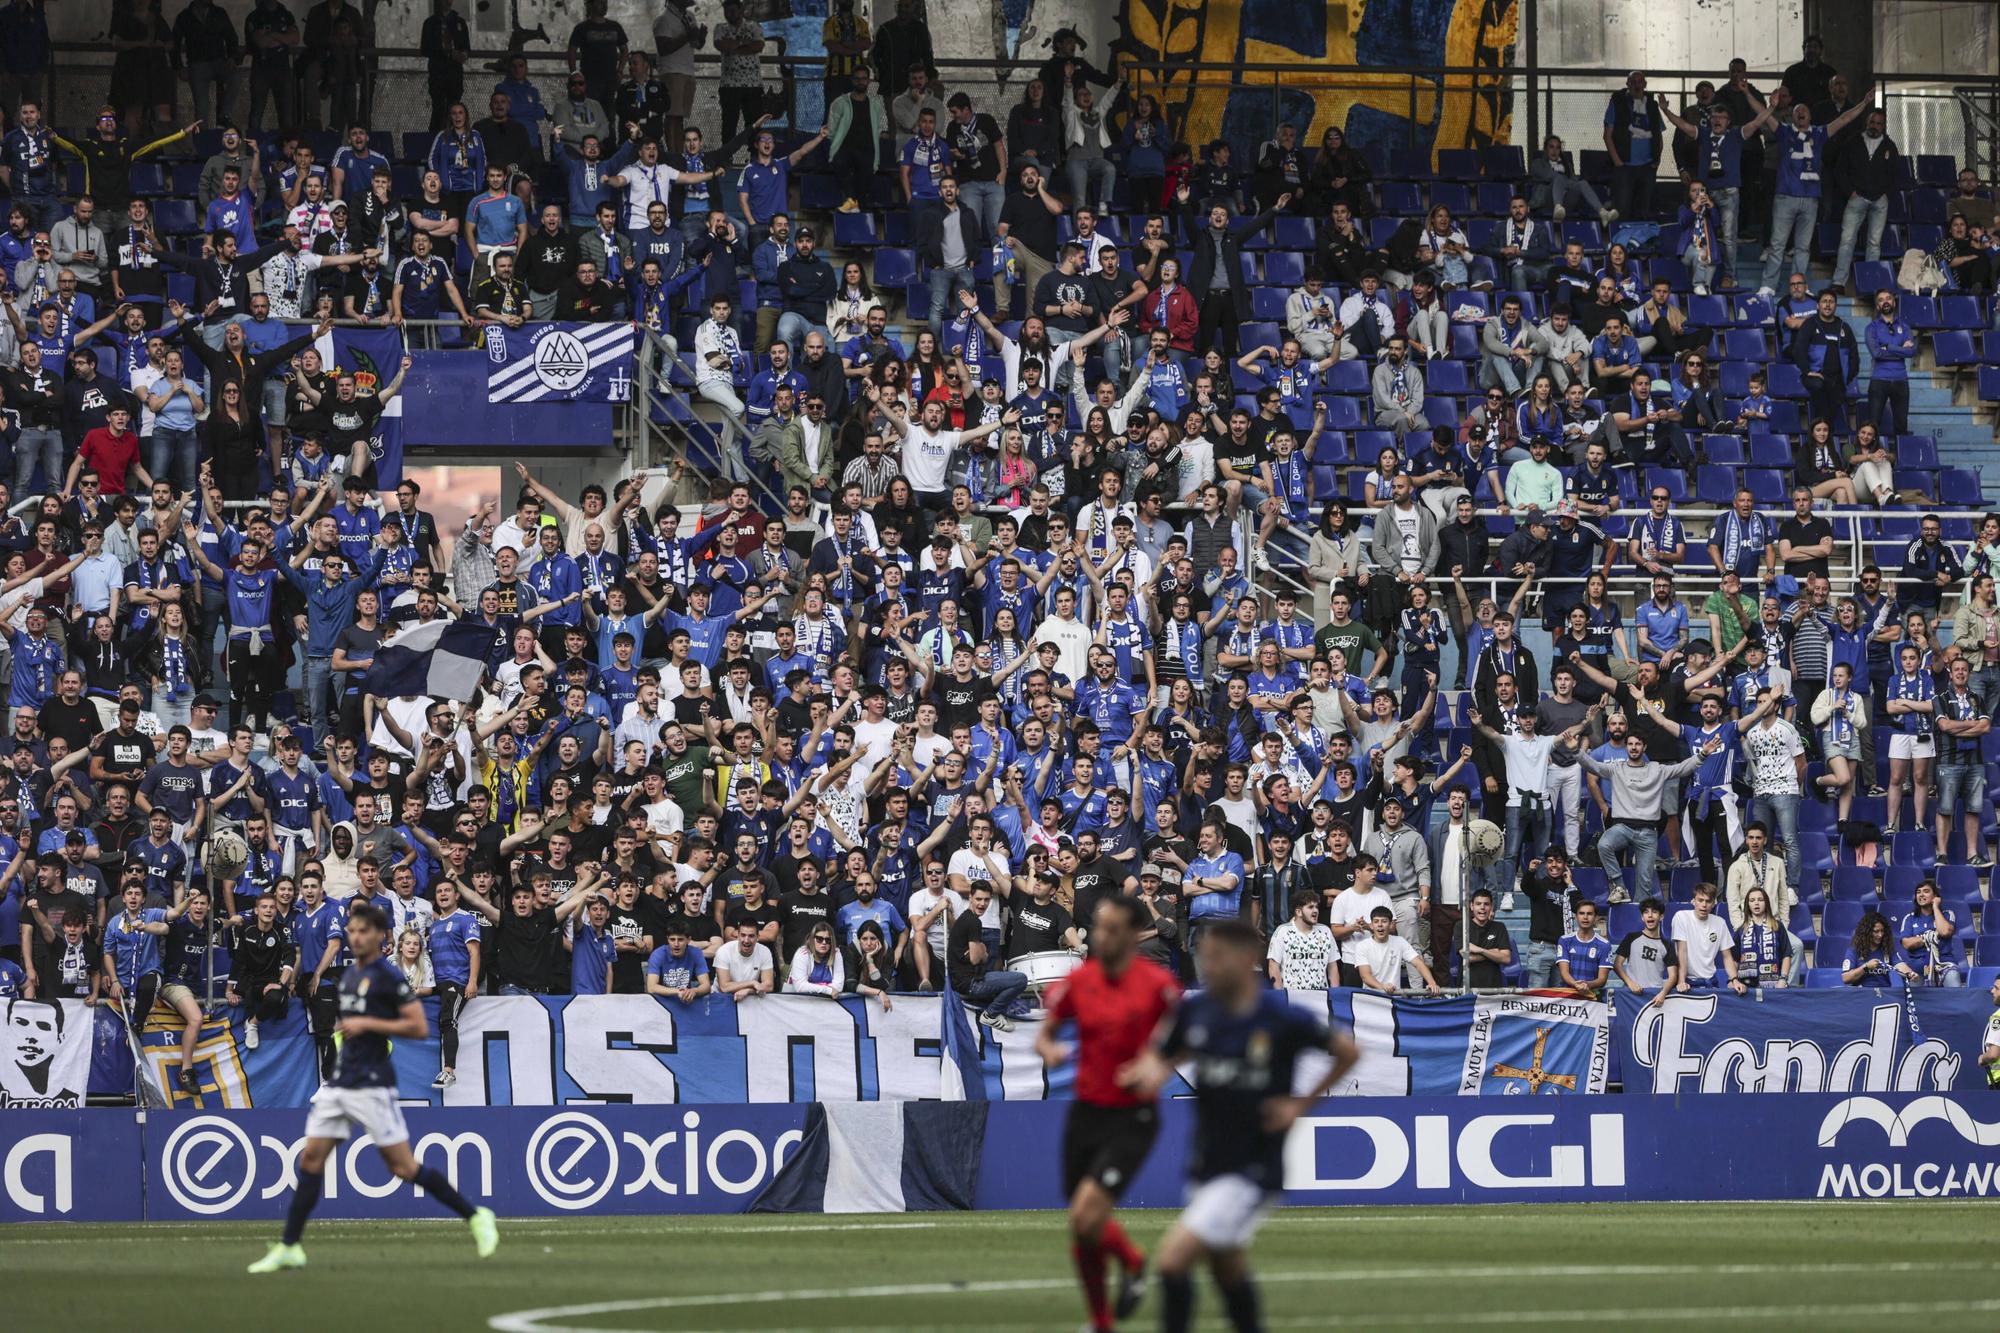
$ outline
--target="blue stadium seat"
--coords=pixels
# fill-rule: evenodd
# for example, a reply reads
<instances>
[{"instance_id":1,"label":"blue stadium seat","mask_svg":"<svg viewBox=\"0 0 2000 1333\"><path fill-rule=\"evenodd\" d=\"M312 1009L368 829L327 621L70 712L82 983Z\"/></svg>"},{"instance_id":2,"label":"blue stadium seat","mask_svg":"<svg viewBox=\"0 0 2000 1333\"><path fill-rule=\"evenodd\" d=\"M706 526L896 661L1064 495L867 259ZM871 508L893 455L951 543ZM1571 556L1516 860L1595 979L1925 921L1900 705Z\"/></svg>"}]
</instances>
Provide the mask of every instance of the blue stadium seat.
<instances>
[{"instance_id":1,"label":"blue stadium seat","mask_svg":"<svg viewBox=\"0 0 2000 1333\"><path fill-rule=\"evenodd\" d=\"M194 201L180 198L163 198L156 202L154 220L156 230L166 235L177 236L193 234L201 228Z\"/></svg>"},{"instance_id":2,"label":"blue stadium seat","mask_svg":"<svg viewBox=\"0 0 2000 1333\"><path fill-rule=\"evenodd\" d=\"M1333 466L1346 464L1353 461L1350 445L1351 433L1332 429L1323 429L1313 451L1312 461L1317 465Z\"/></svg>"},{"instance_id":3,"label":"blue stadium seat","mask_svg":"<svg viewBox=\"0 0 2000 1333\"><path fill-rule=\"evenodd\" d=\"M1950 495L1976 495L1981 493L1979 472L1968 469L1945 468L1940 474L1939 480L1940 493Z\"/></svg>"},{"instance_id":4,"label":"blue stadium seat","mask_svg":"<svg viewBox=\"0 0 2000 1333\"><path fill-rule=\"evenodd\" d=\"M1384 449L1397 450L1397 440L1392 430L1365 429L1356 433L1353 439L1354 456L1357 462L1372 466Z\"/></svg>"},{"instance_id":5,"label":"blue stadium seat","mask_svg":"<svg viewBox=\"0 0 2000 1333\"><path fill-rule=\"evenodd\" d=\"M1781 469L1788 468L1792 462L1789 442L1783 436L1761 433L1750 435L1749 444L1749 462L1751 466Z\"/></svg>"},{"instance_id":6,"label":"blue stadium seat","mask_svg":"<svg viewBox=\"0 0 2000 1333\"><path fill-rule=\"evenodd\" d=\"M1260 321L1283 322L1287 293L1279 288L1258 286L1250 289L1252 319Z\"/></svg>"},{"instance_id":7,"label":"blue stadium seat","mask_svg":"<svg viewBox=\"0 0 2000 1333\"><path fill-rule=\"evenodd\" d=\"M1423 207L1421 191L1418 186L1405 182L1380 182L1381 213L1392 216L1391 221L1420 214Z\"/></svg>"},{"instance_id":8,"label":"blue stadium seat","mask_svg":"<svg viewBox=\"0 0 2000 1333\"><path fill-rule=\"evenodd\" d=\"M1710 434L1703 437L1703 451L1710 464L1742 466L1746 461L1744 442L1736 436Z\"/></svg>"},{"instance_id":9,"label":"blue stadium seat","mask_svg":"<svg viewBox=\"0 0 2000 1333\"><path fill-rule=\"evenodd\" d=\"M1855 294L1861 296L1870 296L1885 289L1892 290L1894 286L1894 271L1888 263L1877 261L1858 261L1852 269L1852 283Z\"/></svg>"},{"instance_id":10,"label":"blue stadium seat","mask_svg":"<svg viewBox=\"0 0 2000 1333\"><path fill-rule=\"evenodd\" d=\"M1787 922L1788 928L1809 946L1818 936L1810 910L1804 903L1795 903Z\"/></svg>"},{"instance_id":11,"label":"blue stadium seat","mask_svg":"<svg viewBox=\"0 0 2000 1333\"><path fill-rule=\"evenodd\" d=\"M1462 361L1437 360L1429 363L1424 368L1427 392L1440 394L1463 395L1473 391L1469 369Z\"/></svg>"},{"instance_id":12,"label":"blue stadium seat","mask_svg":"<svg viewBox=\"0 0 2000 1333\"><path fill-rule=\"evenodd\" d=\"M1894 446L1895 462L1898 467L1920 470L1936 470L1939 466L1936 442L1932 437L1919 435L1898 436Z\"/></svg>"},{"instance_id":13,"label":"blue stadium seat","mask_svg":"<svg viewBox=\"0 0 2000 1333\"><path fill-rule=\"evenodd\" d=\"M1451 343L1450 354L1452 359L1462 361L1478 360L1480 327L1471 324L1455 323L1450 326Z\"/></svg>"},{"instance_id":14,"label":"blue stadium seat","mask_svg":"<svg viewBox=\"0 0 2000 1333\"><path fill-rule=\"evenodd\" d=\"M1436 173L1440 179L1452 181L1474 181L1481 177L1481 168L1478 149L1438 149Z\"/></svg>"},{"instance_id":15,"label":"blue stadium seat","mask_svg":"<svg viewBox=\"0 0 2000 1333\"><path fill-rule=\"evenodd\" d=\"M1981 401L2000 401L2000 366L1992 365L1981 365L1978 374L1978 396Z\"/></svg>"},{"instance_id":16,"label":"blue stadium seat","mask_svg":"<svg viewBox=\"0 0 2000 1333\"><path fill-rule=\"evenodd\" d=\"M1277 322L1251 321L1238 325L1239 346L1246 351L1262 345L1278 346L1281 334L1281 327Z\"/></svg>"},{"instance_id":17,"label":"blue stadium seat","mask_svg":"<svg viewBox=\"0 0 2000 1333\"><path fill-rule=\"evenodd\" d=\"M1365 396L1370 392L1370 372L1366 363L1359 360L1337 361L1325 374L1326 387L1332 393ZM1432 381L1431 387L1435 389L1437 385Z\"/></svg>"},{"instance_id":18,"label":"blue stadium seat","mask_svg":"<svg viewBox=\"0 0 2000 1333\"><path fill-rule=\"evenodd\" d=\"M1696 498L1703 503L1726 507L1733 501L1737 486L1737 469L1731 466L1704 464L1696 468Z\"/></svg>"},{"instance_id":19,"label":"blue stadium seat","mask_svg":"<svg viewBox=\"0 0 2000 1333\"><path fill-rule=\"evenodd\" d=\"M1931 335L1936 365L1946 368L1978 364L1979 356L1975 348L1971 332L1956 329L1940 329Z\"/></svg>"},{"instance_id":20,"label":"blue stadium seat","mask_svg":"<svg viewBox=\"0 0 2000 1333\"><path fill-rule=\"evenodd\" d=\"M1957 172L1956 160L1950 155L1933 154L1917 154L1914 160L1914 179L1918 184L1940 188L1949 188L1955 183Z\"/></svg>"},{"instance_id":21,"label":"blue stadium seat","mask_svg":"<svg viewBox=\"0 0 2000 1333\"><path fill-rule=\"evenodd\" d=\"M1461 418L1460 405L1456 399L1441 397L1427 397L1424 406L1424 418L1433 427L1445 426L1456 429Z\"/></svg>"},{"instance_id":22,"label":"blue stadium seat","mask_svg":"<svg viewBox=\"0 0 2000 1333\"><path fill-rule=\"evenodd\" d=\"M834 243L844 247L871 248L879 242L877 223L873 214L858 211L851 213L834 213Z\"/></svg>"},{"instance_id":23,"label":"blue stadium seat","mask_svg":"<svg viewBox=\"0 0 2000 1333\"><path fill-rule=\"evenodd\" d=\"M1562 236L1565 244L1572 242L1580 243L1588 253L1597 254L1604 250L1604 240L1601 227L1595 222L1565 221L1562 225Z\"/></svg>"},{"instance_id":24,"label":"blue stadium seat","mask_svg":"<svg viewBox=\"0 0 2000 1333\"><path fill-rule=\"evenodd\" d=\"M1934 867L1937 861L1933 835L1930 831L1904 830L1893 835L1889 851L1892 864L1915 866L1927 869Z\"/></svg>"},{"instance_id":25,"label":"blue stadium seat","mask_svg":"<svg viewBox=\"0 0 2000 1333\"><path fill-rule=\"evenodd\" d=\"M1841 970L1836 966L1828 967L1814 966L1806 969L1805 989L1838 989L1844 986Z\"/></svg>"},{"instance_id":26,"label":"blue stadium seat","mask_svg":"<svg viewBox=\"0 0 2000 1333\"><path fill-rule=\"evenodd\" d=\"M874 285L879 288L904 287L914 281L917 275L914 252L910 249L886 246L876 249L874 256Z\"/></svg>"},{"instance_id":27,"label":"blue stadium seat","mask_svg":"<svg viewBox=\"0 0 2000 1333\"><path fill-rule=\"evenodd\" d=\"M1304 280L1305 256L1287 251L1271 251L1264 255L1264 279L1267 284L1289 289L1298 287Z\"/></svg>"},{"instance_id":28,"label":"blue stadium seat","mask_svg":"<svg viewBox=\"0 0 2000 1333\"><path fill-rule=\"evenodd\" d=\"M1940 303L1940 318L1942 326L1948 329L1978 331L1983 327L1981 297L1960 294L1942 296Z\"/></svg>"},{"instance_id":29,"label":"blue stadium seat","mask_svg":"<svg viewBox=\"0 0 2000 1333\"><path fill-rule=\"evenodd\" d=\"M1361 400L1349 397L1324 397L1319 400L1327 406L1326 430L1349 432L1358 432L1366 425Z\"/></svg>"},{"instance_id":30,"label":"blue stadium seat","mask_svg":"<svg viewBox=\"0 0 2000 1333\"><path fill-rule=\"evenodd\" d=\"M1428 181L1436 177L1430 149L1404 148L1391 148L1389 154L1389 176L1405 180Z\"/></svg>"},{"instance_id":31,"label":"blue stadium seat","mask_svg":"<svg viewBox=\"0 0 2000 1333\"><path fill-rule=\"evenodd\" d=\"M1900 310L1905 322L1917 330L1933 329L1939 326L1939 320L1936 300L1930 297L1910 295L1901 299Z\"/></svg>"},{"instance_id":32,"label":"blue stadium seat","mask_svg":"<svg viewBox=\"0 0 2000 1333\"><path fill-rule=\"evenodd\" d=\"M1515 191L1513 185L1504 181L1483 181L1475 187L1475 210L1480 214L1498 218L1506 216Z\"/></svg>"},{"instance_id":33,"label":"blue stadium seat","mask_svg":"<svg viewBox=\"0 0 2000 1333\"><path fill-rule=\"evenodd\" d=\"M1834 870L1834 860L1828 837L1823 834L1801 832L1799 839L1802 869L1825 873Z\"/></svg>"},{"instance_id":34,"label":"blue stadium seat","mask_svg":"<svg viewBox=\"0 0 2000 1333\"><path fill-rule=\"evenodd\" d=\"M1525 180L1527 173L1523 149L1518 146L1496 146L1478 150L1482 175L1488 180L1519 182Z\"/></svg>"},{"instance_id":35,"label":"blue stadium seat","mask_svg":"<svg viewBox=\"0 0 2000 1333\"><path fill-rule=\"evenodd\" d=\"M1874 901L1880 896L1875 871L1869 867L1837 866L1832 869L1828 890L1828 901Z\"/></svg>"},{"instance_id":36,"label":"blue stadium seat","mask_svg":"<svg viewBox=\"0 0 2000 1333\"><path fill-rule=\"evenodd\" d=\"M1651 487L1658 487L1667 491L1672 498L1672 503L1676 506L1684 504L1688 497L1685 473L1679 469L1653 468L1645 469L1646 475L1646 486Z\"/></svg>"},{"instance_id":37,"label":"blue stadium seat","mask_svg":"<svg viewBox=\"0 0 2000 1333\"><path fill-rule=\"evenodd\" d=\"M1770 360L1770 351L1765 332L1760 329L1730 329L1722 334L1723 353L1729 360L1761 362Z\"/></svg>"}]
</instances>

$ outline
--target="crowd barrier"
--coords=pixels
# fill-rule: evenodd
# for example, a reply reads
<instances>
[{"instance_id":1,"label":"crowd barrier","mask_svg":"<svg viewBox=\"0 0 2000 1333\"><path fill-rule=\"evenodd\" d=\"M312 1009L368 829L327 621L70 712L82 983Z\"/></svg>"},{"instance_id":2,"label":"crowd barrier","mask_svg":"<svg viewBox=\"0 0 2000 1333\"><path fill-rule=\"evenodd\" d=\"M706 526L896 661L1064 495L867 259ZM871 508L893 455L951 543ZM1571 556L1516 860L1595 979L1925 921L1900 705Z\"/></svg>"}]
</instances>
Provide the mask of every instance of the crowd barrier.
<instances>
[{"instance_id":1,"label":"crowd barrier","mask_svg":"<svg viewBox=\"0 0 2000 1333\"><path fill-rule=\"evenodd\" d=\"M1395 1098L1328 1099L1297 1122L1286 1148L1287 1203L1301 1205L1989 1198L2000 1188L2000 1099L1962 1093L1643 1098L1579 1095L1527 1099ZM812 1106L598 1106L413 1110L407 1115L416 1153L505 1217L749 1212L804 1137ZM276 1221L287 1206L304 1119L300 1110L216 1112L24 1111L0 1117L0 1222ZM1057 1153L1065 1107L1046 1102L990 1104L970 1199L978 1209L1057 1208L1062 1202ZM329 1160L323 1218L431 1218L436 1207L389 1173L363 1138ZM1192 1105L1175 1099L1164 1104L1160 1142L1125 1198L1129 1205L1167 1207L1181 1202Z\"/></svg>"}]
</instances>

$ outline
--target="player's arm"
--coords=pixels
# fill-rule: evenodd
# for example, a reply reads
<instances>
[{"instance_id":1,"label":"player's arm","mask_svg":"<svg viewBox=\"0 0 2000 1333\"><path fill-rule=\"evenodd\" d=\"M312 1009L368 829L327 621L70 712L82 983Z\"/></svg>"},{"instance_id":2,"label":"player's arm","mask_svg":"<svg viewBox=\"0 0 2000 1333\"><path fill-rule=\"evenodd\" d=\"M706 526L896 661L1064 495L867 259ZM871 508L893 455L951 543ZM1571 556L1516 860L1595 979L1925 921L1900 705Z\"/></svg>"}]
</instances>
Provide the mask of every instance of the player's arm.
<instances>
[{"instance_id":1,"label":"player's arm","mask_svg":"<svg viewBox=\"0 0 2000 1333\"><path fill-rule=\"evenodd\" d=\"M421 1001L412 999L401 1007L397 1017L390 1019L353 1015L342 1017L337 1030L342 1037L351 1037L371 1033L392 1037L423 1039L428 1035L428 1024Z\"/></svg>"},{"instance_id":2,"label":"player's arm","mask_svg":"<svg viewBox=\"0 0 2000 1333\"><path fill-rule=\"evenodd\" d=\"M1316 1102L1327 1095L1358 1061L1359 1048L1347 1031L1337 1028L1332 1030L1326 1046L1331 1062L1325 1073L1309 1091L1299 1095L1274 1097L1265 1101L1262 1111L1263 1126L1267 1132L1277 1133L1287 1129Z\"/></svg>"}]
</instances>

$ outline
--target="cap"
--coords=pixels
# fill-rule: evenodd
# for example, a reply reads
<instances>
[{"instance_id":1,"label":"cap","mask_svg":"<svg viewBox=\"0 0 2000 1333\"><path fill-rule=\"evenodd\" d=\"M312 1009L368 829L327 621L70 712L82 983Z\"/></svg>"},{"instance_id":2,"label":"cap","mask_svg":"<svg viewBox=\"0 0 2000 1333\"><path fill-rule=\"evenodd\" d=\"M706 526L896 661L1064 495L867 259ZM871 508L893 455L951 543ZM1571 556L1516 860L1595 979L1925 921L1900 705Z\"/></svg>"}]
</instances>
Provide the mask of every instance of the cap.
<instances>
[{"instance_id":1,"label":"cap","mask_svg":"<svg viewBox=\"0 0 2000 1333\"><path fill-rule=\"evenodd\" d=\"M343 199L335 199L330 206L330 212L337 211L345 211L349 208L347 202Z\"/></svg>"},{"instance_id":2,"label":"cap","mask_svg":"<svg viewBox=\"0 0 2000 1333\"><path fill-rule=\"evenodd\" d=\"M1671 394L1672 386L1670 382L1664 379L1655 378L1651 383L1650 388L1652 393L1666 395Z\"/></svg>"},{"instance_id":3,"label":"cap","mask_svg":"<svg viewBox=\"0 0 2000 1333\"><path fill-rule=\"evenodd\" d=\"M1155 863L1145 863L1139 871L1139 878L1144 879L1149 877L1164 880L1165 876L1162 867Z\"/></svg>"},{"instance_id":4,"label":"cap","mask_svg":"<svg viewBox=\"0 0 2000 1333\"><path fill-rule=\"evenodd\" d=\"M1559 517L1575 517L1578 513L1577 505L1573 500L1565 499L1555 506L1554 513Z\"/></svg>"},{"instance_id":5,"label":"cap","mask_svg":"<svg viewBox=\"0 0 2000 1333\"><path fill-rule=\"evenodd\" d=\"M191 707L206 707L212 709L219 709L221 704L212 694L202 693L195 696L191 703Z\"/></svg>"},{"instance_id":6,"label":"cap","mask_svg":"<svg viewBox=\"0 0 2000 1333\"><path fill-rule=\"evenodd\" d=\"M66 843L84 844L89 840L85 831L79 828L73 828L68 831L65 839Z\"/></svg>"}]
</instances>

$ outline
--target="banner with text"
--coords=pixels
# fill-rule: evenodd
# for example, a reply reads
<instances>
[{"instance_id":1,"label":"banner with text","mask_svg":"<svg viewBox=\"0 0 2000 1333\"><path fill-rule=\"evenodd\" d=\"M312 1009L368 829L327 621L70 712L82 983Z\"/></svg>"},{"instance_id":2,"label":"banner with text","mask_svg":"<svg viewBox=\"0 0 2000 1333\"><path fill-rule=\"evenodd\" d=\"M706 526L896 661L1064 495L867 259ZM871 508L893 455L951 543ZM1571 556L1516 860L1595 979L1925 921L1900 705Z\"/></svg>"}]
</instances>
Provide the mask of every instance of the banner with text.
<instances>
[{"instance_id":1,"label":"banner with text","mask_svg":"<svg viewBox=\"0 0 2000 1333\"><path fill-rule=\"evenodd\" d=\"M1625 992L1615 996L1615 1026L1625 1092L1674 1095L1715 1092L1903 1092L1983 1089L1985 1076L1977 1064L1983 1027L1994 1006L1983 990L1921 988L1905 990L1866 989L1754 991L1743 997L1713 992L1672 996L1659 1006Z\"/></svg>"},{"instance_id":2,"label":"banner with text","mask_svg":"<svg viewBox=\"0 0 2000 1333\"><path fill-rule=\"evenodd\" d=\"M440 1058L436 1038L396 1041L393 1054L404 1099L444 1106L543 1106L588 1103L790 1103L865 1100L1039 1100L1070 1095L1071 1070L1047 1070L1033 1048L1039 1025L1024 1022L1008 1033L966 1023L957 1050L948 1049L940 997L899 995L887 1009L875 1001L776 995L740 1002L713 995L690 1003L635 995L575 997L479 997L459 1018L460 1053L452 1088L432 1090ZM1568 999L1524 996L1430 1000L1341 990L1291 993L1290 999L1353 1031L1365 1056L1335 1092L1347 1096L1543 1094L1604 1092L1611 1036L1608 1005ZM144 1036L152 1079L176 1106L205 1109L303 1106L317 1086L314 1046L296 1005L287 1017L262 1024L258 1049L247 1048L237 1012L210 1019L195 1050L199 1098L175 1087L180 1019L157 1009ZM131 1091L131 1059L115 1025L101 1035L88 1086L100 1096ZM1300 1078L1308 1084L1325 1068L1308 1063Z\"/></svg>"},{"instance_id":3,"label":"banner with text","mask_svg":"<svg viewBox=\"0 0 2000 1333\"><path fill-rule=\"evenodd\" d=\"M1327 1099L1295 1123L1285 1152L1286 1203L1305 1205L1984 1198L2000 1196L2000 1100L1981 1094L1693 1095L1671 1099L1584 1095L1505 1102L1460 1097ZM408 1114L413 1152L504 1217L742 1213L802 1146L812 1109L804 1105L675 1107L589 1105L564 1108L415 1108ZM0 1117L0 1222L270 1221L284 1216L306 1120L301 1111L152 1112L95 1109L24 1111ZM981 1209L1060 1208L1062 1105L1018 1101L973 1108L985 1116L970 1203ZM323 1218L438 1218L437 1204L391 1174L366 1139L340 1145L326 1167ZM1158 1143L1123 1197L1133 1207L1173 1207L1183 1203L1193 1102L1167 1098Z\"/></svg>"}]
</instances>

